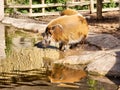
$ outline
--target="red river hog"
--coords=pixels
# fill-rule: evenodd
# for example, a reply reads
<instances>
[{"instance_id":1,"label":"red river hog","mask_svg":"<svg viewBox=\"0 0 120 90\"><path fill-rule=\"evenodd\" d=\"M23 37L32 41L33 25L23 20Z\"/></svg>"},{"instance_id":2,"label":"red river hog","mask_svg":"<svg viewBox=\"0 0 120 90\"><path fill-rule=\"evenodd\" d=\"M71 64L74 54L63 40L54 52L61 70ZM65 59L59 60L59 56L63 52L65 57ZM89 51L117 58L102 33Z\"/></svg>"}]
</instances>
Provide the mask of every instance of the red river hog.
<instances>
[{"instance_id":1,"label":"red river hog","mask_svg":"<svg viewBox=\"0 0 120 90\"><path fill-rule=\"evenodd\" d=\"M69 45L77 43L81 41L84 41L88 34L88 25L86 19L82 16L77 14L75 15L71 15L69 16L67 15L59 17L49 22L43 35L43 41L42 41L44 46L48 46L49 45L51 41L58 42L59 44L59 48L60 50L64 50L67 49L67 45Z\"/></svg>"}]
</instances>

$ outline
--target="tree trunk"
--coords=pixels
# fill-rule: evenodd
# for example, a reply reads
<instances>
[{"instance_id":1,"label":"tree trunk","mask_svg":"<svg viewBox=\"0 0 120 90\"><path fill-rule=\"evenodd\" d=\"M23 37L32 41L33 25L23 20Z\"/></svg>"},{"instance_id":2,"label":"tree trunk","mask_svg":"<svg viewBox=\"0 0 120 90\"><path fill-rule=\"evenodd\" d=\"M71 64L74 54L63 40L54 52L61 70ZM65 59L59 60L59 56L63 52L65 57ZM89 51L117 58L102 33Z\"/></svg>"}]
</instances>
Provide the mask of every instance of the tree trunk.
<instances>
[{"instance_id":1,"label":"tree trunk","mask_svg":"<svg viewBox=\"0 0 120 90\"><path fill-rule=\"evenodd\" d=\"M98 20L102 19L102 1L104 0L97 0L97 18Z\"/></svg>"},{"instance_id":2,"label":"tree trunk","mask_svg":"<svg viewBox=\"0 0 120 90\"><path fill-rule=\"evenodd\" d=\"M1 0L0 3L0 22L4 17L4 0Z\"/></svg>"},{"instance_id":3,"label":"tree trunk","mask_svg":"<svg viewBox=\"0 0 120 90\"><path fill-rule=\"evenodd\" d=\"M120 0L119 1L119 31L120 29Z\"/></svg>"}]
</instances>

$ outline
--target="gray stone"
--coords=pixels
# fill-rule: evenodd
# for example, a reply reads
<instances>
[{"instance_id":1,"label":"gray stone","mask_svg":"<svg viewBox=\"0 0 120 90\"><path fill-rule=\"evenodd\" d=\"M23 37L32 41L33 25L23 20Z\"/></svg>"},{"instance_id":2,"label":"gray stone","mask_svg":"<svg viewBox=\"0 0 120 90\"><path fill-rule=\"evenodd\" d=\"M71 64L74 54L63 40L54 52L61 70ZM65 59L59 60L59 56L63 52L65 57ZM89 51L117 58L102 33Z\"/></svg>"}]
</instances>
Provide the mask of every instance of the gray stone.
<instances>
[{"instance_id":1,"label":"gray stone","mask_svg":"<svg viewBox=\"0 0 120 90\"><path fill-rule=\"evenodd\" d=\"M118 46L120 46L120 40L116 38L111 35L105 34L91 34L93 35L89 35L87 39L88 42L92 45L94 45L98 47L103 50L110 49L112 49Z\"/></svg>"},{"instance_id":2,"label":"gray stone","mask_svg":"<svg viewBox=\"0 0 120 90\"><path fill-rule=\"evenodd\" d=\"M81 55L77 55L69 56L65 58L54 62L55 63L61 63L65 64L63 63L74 64L87 64L92 62L98 59L99 58L103 57L106 53L110 53L109 52L101 51L84 51Z\"/></svg>"},{"instance_id":3,"label":"gray stone","mask_svg":"<svg viewBox=\"0 0 120 90\"><path fill-rule=\"evenodd\" d=\"M18 47L20 49L27 47L25 48L29 47L33 47L31 46L33 45L30 38L27 38L19 36L18 37L14 37L12 40L12 44L13 44L15 49L15 46L17 51ZM24 39L23 40L23 41L20 40Z\"/></svg>"},{"instance_id":4,"label":"gray stone","mask_svg":"<svg viewBox=\"0 0 120 90\"><path fill-rule=\"evenodd\" d=\"M10 24L14 26L15 27L25 29L31 31L29 30L33 31L36 30L34 31L38 30L41 34L42 33L44 32L47 25L43 24L39 24L39 22L34 21L36 20L28 19L19 19L7 17L5 17L2 21L2 23Z\"/></svg>"},{"instance_id":5,"label":"gray stone","mask_svg":"<svg viewBox=\"0 0 120 90\"><path fill-rule=\"evenodd\" d=\"M119 90L120 90L120 84L118 89Z\"/></svg>"},{"instance_id":6,"label":"gray stone","mask_svg":"<svg viewBox=\"0 0 120 90\"><path fill-rule=\"evenodd\" d=\"M102 57L97 59L97 60L89 64L88 65L86 69L89 73L97 75L101 75L116 76L120 76L119 72L120 74L120 51L115 51L117 52L113 51L113 52L107 53L103 56Z\"/></svg>"},{"instance_id":7,"label":"gray stone","mask_svg":"<svg viewBox=\"0 0 120 90\"><path fill-rule=\"evenodd\" d=\"M116 76L120 76L120 66L119 68L120 64L120 49L112 49L114 50L104 51L91 51L87 52L85 50L81 55L77 55L69 56L65 58L54 62L55 63L69 64L74 65L72 64L77 65L82 64L82 65L86 64L87 66L86 70L91 74L97 75L101 75Z\"/></svg>"},{"instance_id":8,"label":"gray stone","mask_svg":"<svg viewBox=\"0 0 120 90\"><path fill-rule=\"evenodd\" d=\"M1 73L4 69L4 72L10 72L15 70L16 72L16 70L19 71L33 70L36 69L46 69L44 68L49 61L51 64L52 60L58 60L60 56L58 51L54 49L55 50L51 49L41 49L36 47L32 47L30 48L22 48L21 50L17 51L12 51L10 56L6 59L2 60L0 67L0 71Z\"/></svg>"},{"instance_id":9,"label":"gray stone","mask_svg":"<svg viewBox=\"0 0 120 90\"><path fill-rule=\"evenodd\" d=\"M4 25L0 23L0 29L1 27L0 32L0 59L2 59L6 57L5 50L6 49L5 42L5 36L4 32L5 34L5 29Z\"/></svg>"},{"instance_id":10,"label":"gray stone","mask_svg":"<svg viewBox=\"0 0 120 90\"><path fill-rule=\"evenodd\" d=\"M97 76L89 75L89 78L93 80L95 80L109 84L116 84L108 78L103 76Z\"/></svg>"},{"instance_id":11,"label":"gray stone","mask_svg":"<svg viewBox=\"0 0 120 90\"><path fill-rule=\"evenodd\" d=\"M4 0L2 0L0 4L0 22L4 17Z\"/></svg>"}]
</instances>

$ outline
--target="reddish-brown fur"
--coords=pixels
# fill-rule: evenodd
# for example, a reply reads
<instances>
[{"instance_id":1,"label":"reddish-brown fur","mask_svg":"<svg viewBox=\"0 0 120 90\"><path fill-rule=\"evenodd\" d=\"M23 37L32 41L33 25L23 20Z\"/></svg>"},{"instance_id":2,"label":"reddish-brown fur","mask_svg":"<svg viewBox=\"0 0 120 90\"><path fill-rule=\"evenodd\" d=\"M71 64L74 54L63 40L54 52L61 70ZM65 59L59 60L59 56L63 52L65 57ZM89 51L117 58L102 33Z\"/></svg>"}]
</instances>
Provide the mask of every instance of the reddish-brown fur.
<instances>
[{"instance_id":1,"label":"reddish-brown fur","mask_svg":"<svg viewBox=\"0 0 120 90\"><path fill-rule=\"evenodd\" d=\"M53 83L62 83L60 82L67 83L72 83L80 81L81 79L86 77L86 75L85 71L81 70L74 69L67 67L63 65L54 65L52 69L51 74L49 77L50 81Z\"/></svg>"},{"instance_id":2,"label":"reddish-brown fur","mask_svg":"<svg viewBox=\"0 0 120 90\"><path fill-rule=\"evenodd\" d=\"M79 15L72 15L68 16L64 15L66 16L62 16L55 19L51 21L48 25L46 29L45 34L44 36L46 37L47 35L47 39L49 37L53 37L52 38L55 42L59 42L60 43L60 47L58 47L62 50L66 49L63 47L68 44L74 43L75 41L75 43L80 41L80 38L85 39L88 34L88 26L87 22L85 18ZM44 40L48 40L46 39L44 39Z\"/></svg>"},{"instance_id":3,"label":"reddish-brown fur","mask_svg":"<svg viewBox=\"0 0 120 90\"><path fill-rule=\"evenodd\" d=\"M66 15L72 15L79 14L79 12L74 9L72 9L68 8L60 12L60 14L61 16Z\"/></svg>"}]
</instances>

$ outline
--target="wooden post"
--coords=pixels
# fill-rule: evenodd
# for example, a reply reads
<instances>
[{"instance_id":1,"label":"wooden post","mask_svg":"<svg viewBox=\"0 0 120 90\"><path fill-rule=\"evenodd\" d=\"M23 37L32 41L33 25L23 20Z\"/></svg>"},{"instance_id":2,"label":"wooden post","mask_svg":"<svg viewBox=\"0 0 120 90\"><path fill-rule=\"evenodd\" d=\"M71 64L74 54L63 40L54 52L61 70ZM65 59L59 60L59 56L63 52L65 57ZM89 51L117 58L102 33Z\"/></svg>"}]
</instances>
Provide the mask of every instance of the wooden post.
<instances>
[{"instance_id":1,"label":"wooden post","mask_svg":"<svg viewBox=\"0 0 120 90\"><path fill-rule=\"evenodd\" d=\"M8 0L4 0L4 5L8 5Z\"/></svg>"},{"instance_id":2,"label":"wooden post","mask_svg":"<svg viewBox=\"0 0 120 90\"><path fill-rule=\"evenodd\" d=\"M73 0L72 0L72 2L76 2Z\"/></svg>"},{"instance_id":3,"label":"wooden post","mask_svg":"<svg viewBox=\"0 0 120 90\"><path fill-rule=\"evenodd\" d=\"M4 17L4 0L1 0L0 5L0 22Z\"/></svg>"},{"instance_id":4,"label":"wooden post","mask_svg":"<svg viewBox=\"0 0 120 90\"><path fill-rule=\"evenodd\" d=\"M42 13L45 13L45 9L46 8L42 7ZM44 0L42 0L42 4L45 4Z\"/></svg>"},{"instance_id":5,"label":"wooden post","mask_svg":"<svg viewBox=\"0 0 120 90\"><path fill-rule=\"evenodd\" d=\"M65 9L69 8L69 3L73 1L67 0L67 2L65 4Z\"/></svg>"},{"instance_id":6,"label":"wooden post","mask_svg":"<svg viewBox=\"0 0 120 90\"><path fill-rule=\"evenodd\" d=\"M120 28L120 0L119 1L119 30Z\"/></svg>"},{"instance_id":7,"label":"wooden post","mask_svg":"<svg viewBox=\"0 0 120 90\"><path fill-rule=\"evenodd\" d=\"M90 13L93 13L94 11L94 0L90 0Z\"/></svg>"},{"instance_id":8,"label":"wooden post","mask_svg":"<svg viewBox=\"0 0 120 90\"><path fill-rule=\"evenodd\" d=\"M104 0L97 0L97 19L100 20L103 18L102 15L102 1Z\"/></svg>"},{"instance_id":9,"label":"wooden post","mask_svg":"<svg viewBox=\"0 0 120 90\"><path fill-rule=\"evenodd\" d=\"M30 17L32 14L32 0L29 0L29 7L30 5L29 11Z\"/></svg>"}]
</instances>

